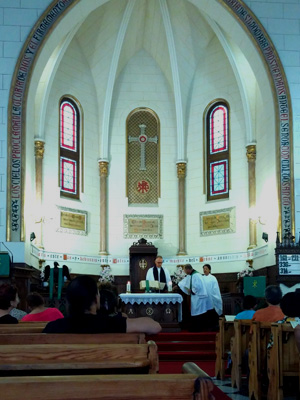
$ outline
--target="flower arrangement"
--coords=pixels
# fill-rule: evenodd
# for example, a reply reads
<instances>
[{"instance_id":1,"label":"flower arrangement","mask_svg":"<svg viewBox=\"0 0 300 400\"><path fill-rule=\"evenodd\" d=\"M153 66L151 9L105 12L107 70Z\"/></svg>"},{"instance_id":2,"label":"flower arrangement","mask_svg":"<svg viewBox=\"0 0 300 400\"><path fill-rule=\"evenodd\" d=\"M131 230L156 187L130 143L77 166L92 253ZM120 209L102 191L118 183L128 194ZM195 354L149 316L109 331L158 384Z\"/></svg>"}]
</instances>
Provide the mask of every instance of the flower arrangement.
<instances>
[{"instance_id":1,"label":"flower arrangement","mask_svg":"<svg viewBox=\"0 0 300 400\"><path fill-rule=\"evenodd\" d=\"M252 269L248 267L244 268L244 269L237 273L237 277L238 279L246 277L252 277L253 275L253 269Z\"/></svg>"},{"instance_id":2,"label":"flower arrangement","mask_svg":"<svg viewBox=\"0 0 300 400\"><path fill-rule=\"evenodd\" d=\"M99 279L98 281L103 283L108 282L113 283L114 281L114 277L112 274L111 267L108 265L101 265L101 267Z\"/></svg>"},{"instance_id":3,"label":"flower arrangement","mask_svg":"<svg viewBox=\"0 0 300 400\"><path fill-rule=\"evenodd\" d=\"M176 270L174 274L171 277L172 282L177 285L186 275L186 274L182 265L178 265Z\"/></svg>"}]
</instances>

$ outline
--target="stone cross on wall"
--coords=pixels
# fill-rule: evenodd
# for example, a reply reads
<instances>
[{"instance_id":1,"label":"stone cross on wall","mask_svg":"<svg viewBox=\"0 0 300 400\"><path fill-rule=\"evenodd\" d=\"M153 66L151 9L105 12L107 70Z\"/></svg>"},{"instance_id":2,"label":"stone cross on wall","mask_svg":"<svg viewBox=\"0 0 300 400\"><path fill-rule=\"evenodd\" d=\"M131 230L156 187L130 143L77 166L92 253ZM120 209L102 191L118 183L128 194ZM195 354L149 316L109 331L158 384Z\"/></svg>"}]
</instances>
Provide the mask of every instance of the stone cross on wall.
<instances>
[{"instance_id":1,"label":"stone cross on wall","mask_svg":"<svg viewBox=\"0 0 300 400\"><path fill-rule=\"evenodd\" d=\"M145 159L146 157L145 146L147 142L152 142L157 144L158 142L158 138L157 136L150 138L148 138L145 132L146 128L146 124L140 124L139 126L140 130L140 134L139 137L135 137L129 136L128 139L129 143L134 142L139 142L141 146L140 166L140 171L146 170L146 163Z\"/></svg>"}]
</instances>

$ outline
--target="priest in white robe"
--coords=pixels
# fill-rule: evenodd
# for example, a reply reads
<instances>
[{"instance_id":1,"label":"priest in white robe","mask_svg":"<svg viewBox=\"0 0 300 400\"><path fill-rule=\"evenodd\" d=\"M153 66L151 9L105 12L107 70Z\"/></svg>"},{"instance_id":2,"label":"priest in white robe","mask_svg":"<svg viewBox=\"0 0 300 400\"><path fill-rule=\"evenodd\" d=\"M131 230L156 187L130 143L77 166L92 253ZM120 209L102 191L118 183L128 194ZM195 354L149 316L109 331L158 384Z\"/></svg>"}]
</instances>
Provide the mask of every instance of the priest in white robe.
<instances>
[{"instance_id":1,"label":"priest in white robe","mask_svg":"<svg viewBox=\"0 0 300 400\"><path fill-rule=\"evenodd\" d=\"M178 285L182 291L186 294L190 296L190 301L191 305L190 309L191 313L191 317L188 325L190 331L208 331L216 329L218 322L218 316L214 309L211 299L208 293L207 287L204 280L204 277L189 264L186 264L184 268L187 275L184 279L180 281Z\"/></svg>"},{"instance_id":2,"label":"priest in white robe","mask_svg":"<svg viewBox=\"0 0 300 400\"><path fill-rule=\"evenodd\" d=\"M220 290L218 282L216 278L216 277L211 274L211 267L208 263L203 266L203 270L204 274L203 276L206 286L207 286L207 290L212 302L213 306L215 310L219 316L224 313L223 312L223 304Z\"/></svg>"},{"instance_id":3,"label":"priest in white robe","mask_svg":"<svg viewBox=\"0 0 300 400\"><path fill-rule=\"evenodd\" d=\"M168 290L168 285L171 285L171 279L170 274L168 270L162 266L163 262L163 258L161 256L157 256L155 260L155 266L151 268L147 271L146 278L146 280L151 281L158 281L161 283L165 283L164 290L163 288L162 292L167 292Z\"/></svg>"}]
</instances>

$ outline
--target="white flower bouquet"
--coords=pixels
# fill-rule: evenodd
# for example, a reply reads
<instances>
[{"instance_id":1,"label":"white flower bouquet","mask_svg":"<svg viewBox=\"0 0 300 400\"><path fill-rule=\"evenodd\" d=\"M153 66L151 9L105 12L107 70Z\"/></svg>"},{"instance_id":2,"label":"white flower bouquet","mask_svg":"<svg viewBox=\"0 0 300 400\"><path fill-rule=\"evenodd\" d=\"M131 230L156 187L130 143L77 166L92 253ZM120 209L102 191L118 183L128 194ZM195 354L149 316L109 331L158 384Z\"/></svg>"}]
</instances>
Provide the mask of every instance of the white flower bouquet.
<instances>
[{"instance_id":1,"label":"white flower bouquet","mask_svg":"<svg viewBox=\"0 0 300 400\"><path fill-rule=\"evenodd\" d=\"M172 282L177 285L186 275L186 272L185 274L183 266L179 265L176 270L174 274L171 277Z\"/></svg>"},{"instance_id":2,"label":"white flower bouquet","mask_svg":"<svg viewBox=\"0 0 300 400\"><path fill-rule=\"evenodd\" d=\"M112 274L111 267L108 265L103 265L101 266L102 270L100 272L99 280L97 281L102 282L108 282L113 283L114 281L114 276Z\"/></svg>"}]
</instances>

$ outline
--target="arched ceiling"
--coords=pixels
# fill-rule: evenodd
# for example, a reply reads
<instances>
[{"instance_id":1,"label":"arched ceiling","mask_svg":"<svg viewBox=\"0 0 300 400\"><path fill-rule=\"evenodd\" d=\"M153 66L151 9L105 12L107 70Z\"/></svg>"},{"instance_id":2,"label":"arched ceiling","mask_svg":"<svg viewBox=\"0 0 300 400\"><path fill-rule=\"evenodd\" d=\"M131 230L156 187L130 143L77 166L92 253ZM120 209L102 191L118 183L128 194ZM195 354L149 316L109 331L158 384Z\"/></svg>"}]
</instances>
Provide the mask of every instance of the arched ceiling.
<instances>
[{"instance_id":1,"label":"arched ceiling","mask_svg":"<svg viewBox=\"0 0 300 400\"><path fill-rule=\"evenodd\" d=\"M160 67L171 87L173 87L173 83L167 38L159 0L137 0L134 5L126 31L118 64L117 76L120 73L129 60L142 49L148 52ZM174 36L177 57L179 61L180 76L188 86L194 75L195 70L211 40L215 35L198 10L190 3L184 0L172 0L167 3L171 24L171 29ZM110 62L116 43L120 25L127 3L119 0L111 0L100 7L87 17L76 34L76 38L94 74L98 76L107 73L110 66Z\"/></svg>"}]
</instances>

